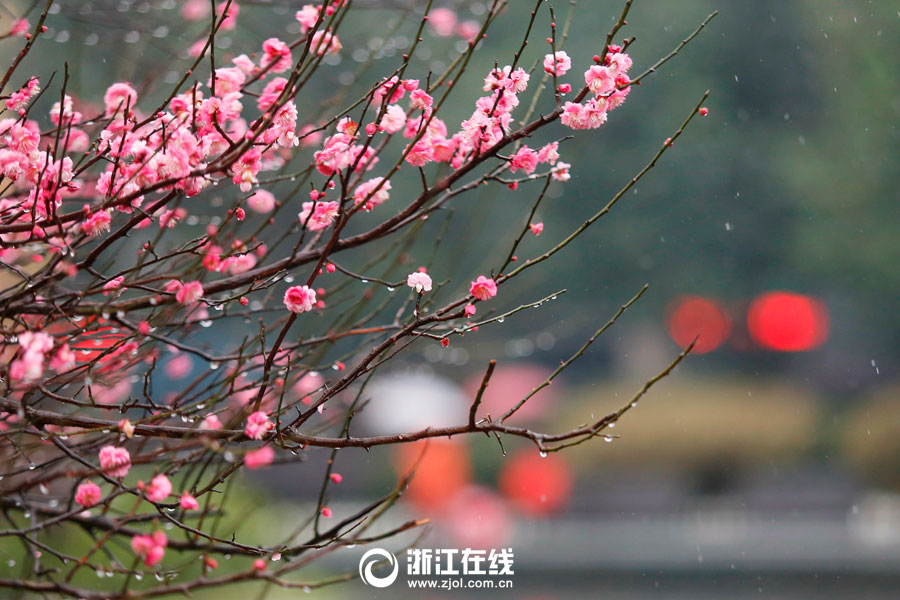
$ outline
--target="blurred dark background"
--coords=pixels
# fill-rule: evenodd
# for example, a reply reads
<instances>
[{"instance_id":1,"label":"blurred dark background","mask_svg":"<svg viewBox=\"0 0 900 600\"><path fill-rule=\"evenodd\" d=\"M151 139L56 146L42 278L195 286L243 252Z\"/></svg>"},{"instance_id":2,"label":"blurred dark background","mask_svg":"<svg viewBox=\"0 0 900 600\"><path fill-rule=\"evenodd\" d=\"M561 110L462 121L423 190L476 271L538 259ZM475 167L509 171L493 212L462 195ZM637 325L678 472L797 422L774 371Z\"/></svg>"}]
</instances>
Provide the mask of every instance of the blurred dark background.
<instances>
[{"instance_id":1,"label":"blurred dark background","mask_svg":"<svg viewBox=\"0 0 900 600\"><path fill-rule=\"evenodd\" d=\"M532 448L509 440L504 457L495 439L471 439L434 447L400 514L435 518L430 547L512 546L517 556L516 597L693 598L889 598L900 588L900 445L898 209L899 15L897 3L829 0L736 2L636 0L625 32L638 38L629 50L638 74L677 45L714 9L721 12L701 35L633 92L604 127L561 144L562 160L573 164L571 182L552 185L536 219L545 223L543 235L525 239L519 257L538 255L604 205L644 165L708 88L708 117L698 118L646 178L575 244L502 289L497 301L504 310L566 288L558 299L457 340L447 349L421 343L377 380L359 432L403 430L396 420L377 416L403 413L409 426L462 415L489 359L498 359L498 374L486 401L498 411L513 403L573 352L646 282L651 288L518 422L560 431L619 408L698 331L707 345L658 386L612 432L618 437L541 459ZM139 80L151 72L167 82L186 61L164 62L203 35L205 23L184 20L177 2L63 2L27 66L36 71L59 69L62 55L70 62L72 95L95 103L113 79ZM493 187L459 199L445 236L444 254L428 269L437 280L451 279L447 299L504 256L534 197L525 185L516 192ZM362 2L365 18L348 19L342 37L344 49L299 103L301 118L334 112L323 100L347 85L346 98L357 98L364 83L393 69L413 30L407 21L389 39L372 30L371 22L389 24L410 2ZM442 115L451 131L469 115L487 69L510 62L532 2L513 0ZM387 489L410 458L405 452L349 450L337 459L346 482L332 501L351 507ZM242 2L238 29L219 39L220 56L253 50L267 37L291 38L299 32L291 18L299 2ZM565 79L575 86L621 9L619 2L578 2L566 49L576 65ZM263 503L255 525L280 530L276 507L315 500L322 462L310 462L261 475L283 495ZM428 51L415 55L416 76L445 68L460 50L461 38L427 35ZM545 8L522 63L527 68L544 55L548 19ZM444 220L441 215L408 253L423 265ZM437 3L456 8L460 21L480 18L484 3ZM393 202L418 189L419 181L409 173L394 183ZM372 57L386 56L358 84L352 75ZM568 133L558 126L528 144L534 147ZM202 333L210 340L244 335L236 328ZM353 582L328 594L357 597L361 584ZM290 197L291 184L268 186L279 198ZM556 2L557 22L564 23L568 2ZM331 568L355 570L355 554ZM347 266L362 265L366 257L347 254ZM196 202L191 214L219 214ZM145 90L146 97L159 98L163 84ZM13 14L26 3L6 2Z\"/></svg>"}]
</instances>

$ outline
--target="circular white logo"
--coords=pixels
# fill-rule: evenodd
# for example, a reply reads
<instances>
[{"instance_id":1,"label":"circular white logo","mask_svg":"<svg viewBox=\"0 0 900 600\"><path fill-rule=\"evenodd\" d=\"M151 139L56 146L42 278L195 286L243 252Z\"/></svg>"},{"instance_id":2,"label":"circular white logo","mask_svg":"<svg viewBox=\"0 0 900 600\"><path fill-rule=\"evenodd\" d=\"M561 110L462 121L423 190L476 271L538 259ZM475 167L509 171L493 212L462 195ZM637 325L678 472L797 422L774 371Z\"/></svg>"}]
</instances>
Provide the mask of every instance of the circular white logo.
<instances>
[{"instance_id":1,"label":"circular white logo","mask_svg":"<svg viewBox=\"0 0 900 600\"><path fill-rule=\"evenodd\" d=\"M361 579L368 585L379 588L384 588L389 586L397 579L399 565L395 556L390 552L381 548L374 548L367 551L361 558L359 564L359 571ZM373 567L382 559L386 559L393 567L392 571L383 577L380 577L372 573ZM381 559L374 558L381 557Z\"/></svg>"}]
</instances>

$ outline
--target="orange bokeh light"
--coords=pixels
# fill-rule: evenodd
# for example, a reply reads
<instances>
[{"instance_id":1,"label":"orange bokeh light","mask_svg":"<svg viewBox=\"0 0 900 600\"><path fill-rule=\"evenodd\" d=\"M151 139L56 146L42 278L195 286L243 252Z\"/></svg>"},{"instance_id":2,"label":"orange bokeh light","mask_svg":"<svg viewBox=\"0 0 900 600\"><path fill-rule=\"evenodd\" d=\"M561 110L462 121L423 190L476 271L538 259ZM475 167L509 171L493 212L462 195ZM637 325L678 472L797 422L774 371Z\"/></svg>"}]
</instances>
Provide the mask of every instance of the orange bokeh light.
<instances>
[{"instance_id":1,"label":"orange bokeh light","mask_svg":"<svg viewBox=\"0 0 900 600\"><path fill-rule=\"evenodd\" d=\"M806 351L816 348L827 340L829 329L829 320L827 308L823 302L812 297L791 292L778 291L765 293L756 298L751 305L747 317L748 329L755 342L765 349L784 352L793 352Z\"/></svg>"},{"instance_id":2,"label":"orange bokeh light","mask_svg":"<svg viewBox=\"0 0 900 600\"><path fill-rule=\"evenodd\" d=\"M707 353L716 349L727 339L731 329L731 321L721 304L714 300L695 295L682 295L671 302L667 308L666 327L670 336L679 346L684 347L691 343L694 338L699 335L693 352L697 354Z\"/></svg>"},{"instance_id":3,"label":"orange bokeh light","mask_svg":"<svg viewBox=\"0 0 900 600\"><path fill-rule=\"evenodd\" d=\"M395 449L394 463L397 474L404 477L419 460L418 465L404 497L422 509L439 509L455 497L457 493L469 484L471 477L471 467L467 448L464 442L453 440L433 439L427 442L423 441L401 445Z\"/></svg>"}]
</instances>

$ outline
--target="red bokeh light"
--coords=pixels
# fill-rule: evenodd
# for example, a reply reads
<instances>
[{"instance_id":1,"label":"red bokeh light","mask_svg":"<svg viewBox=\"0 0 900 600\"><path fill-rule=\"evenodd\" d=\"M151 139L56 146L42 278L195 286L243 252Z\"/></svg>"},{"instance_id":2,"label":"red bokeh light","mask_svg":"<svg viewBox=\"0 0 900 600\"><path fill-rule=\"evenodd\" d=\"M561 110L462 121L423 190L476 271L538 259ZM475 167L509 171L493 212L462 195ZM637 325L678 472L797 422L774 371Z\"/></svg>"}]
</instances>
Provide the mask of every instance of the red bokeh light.
<instances>
[{"instance_id":1,"label":"red bokeh light","mask_svg":"<svg viewBox=\"0 0 900 600\"><path fill-rule=\"evenodd\" d=\"M827 309L824 303L812 297L790 292L768 292L756 298L749 308L747 320L749 332L757 345L770 350L788 352L808 351L821 345L828 338L829 322Z\"/></svg>"},{"instance_id":2,"label":"red bokeh light","mask_svg":"<svg viewBox=\"0 0 900 600\"><path fill-rule=\"evenodd\" d=\"M699 334L696 344L692 351L697 354L707 353L716 349L727 339L731 329L731 321L721 304L716 301L699 296L689 295L683 295L672 301L667 309L666 327L671 338L681 347L685 347Z\"/></svg>"},{"instance_id":3,"label":"red bokeh light","mask_svg":"<svg viewBox=\"0 0 900 600\"><path fill-rule=\"evenodd\" d=\"M509 509L506 502L495 492L481 486L472 485L459 490L445 507L445 512L436 522L443 526L446 532L454 541L457 547L484 549L499 547L507 542L512 529Z\"/></svg>"},{"instance_id":4,"label":"red bokeh light","mask_svg":"<svg viewBox=\"0 0 900 600\"><path fill-rule=\"evenodd\" d=\"M504 465L499 478L499 487L503 494L514 503L517 508L526 514L536 516L552 514L563 507L571 495L573 480L572 472L564 458L558 454L551 454L543 458L536 452L530 449L515 454Z\"/></svg>"},{"instance_id":5,"label":"red bokeh light","mask_svg":"<svg viewBox=\"0 0 900 600\"><path fill-rule=\"evenodd\" d=\"M102 354L129 336L131 332L127 329L120 327L101 317L91 316L86 319L83 329L79 330L73 330L64 326L52 327L47 332L58 334L67 334L70 347L74 352L76 362L82 364L90 362L98 358Z\"/></svg>"},{"instance_id":6,"label":"red bokeh light","mask_svg":"<svg viewBox=\"0 0 900 600\"><path fill-rule=\"evenodd\" d=\"M484 393L478 416L502 414L527 395L553 372L546 367L528 363L506 365L498 365ZM555 406L562 393L562 383L560 377L552 385L541 390L516 412L512 419L522 422L533 422L545 415L549 407ZM483 380L483 372L479 371L464 383L464 389L467 397L474 398Z\"/></svg>"}]
</instances>

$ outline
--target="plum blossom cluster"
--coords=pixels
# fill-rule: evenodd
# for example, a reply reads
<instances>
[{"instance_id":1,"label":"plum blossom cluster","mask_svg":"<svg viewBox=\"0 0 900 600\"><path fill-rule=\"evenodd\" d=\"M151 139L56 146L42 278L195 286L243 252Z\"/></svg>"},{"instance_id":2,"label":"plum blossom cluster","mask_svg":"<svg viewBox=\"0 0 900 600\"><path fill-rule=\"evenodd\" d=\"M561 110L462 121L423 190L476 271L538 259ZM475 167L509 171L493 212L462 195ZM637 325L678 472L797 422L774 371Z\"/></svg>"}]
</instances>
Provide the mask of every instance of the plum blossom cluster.
<instances>
[{"instance_id":1,"label":"plum blossom cluster","mask_svg":"<svg viewBox=\"0 0 900 600\"><path fill-rule=\"evenodd\" d=\"M627 74L632 65L632 60L628 54L622 51L622 46L610 45L601 64L592 64L584 73L584 81L592 96L586 103L566 102L560 119L562 124L574 129L596 129L607 121L609 111L621 106L630 91L631 81ZM555 68L558 72L561 65L557 62ZM595 56L595 62L600 63L600 58Z\"/></svg>"},{"instance_id":2,"label":"plum blossom cluster","mask_svg":"<svg viewBox=\"0 0 900 600\"><path fill-rule=\"evenodd\" d=\"M29 224L29 230L1 235L5 243L0 257L9 262L21 259L22 253L14 244L40 238L52 254L77 243L79 234L93 239L110 232L115 213L130 214L143 207L148 190L178 190L188 197L195 196L216 180L211 165L225 154L246 146L229 168L234 183L247 192L257 181L257 174L265 167L274 168L284 160L279 151L297 146L297 108L293 100L282 98L286 81L282 77L268 83L257 104L262 114L249 123L244 113L245 87L252 78L264 80L271 71L278 72L293 65L289 47L277 40L267 40L258 65L245 54L232 59L233 66L217 68L204 87L200 83L173 97L165 108L147 116L140 111L138 93L130 83L113 83L104 93L102 121L107 125L96 134L96 143L90 146L88 133L82 128L83 115L73 109L74 101L70 94L54 104L50 113L52 123L68 127L61 141L51 134L42 134L37 121L25 117L25 107L40 89L36 76L6 100L6 108L22 113L23 119L0 118L0 173L12 186L13 194L0 198L0 210L17 218L11 222ZM66 197L94 195L99 201L83 206L81 220L71 225L52 223ZM70 153L87 151L105 159L106 168L98 175L76 177ZM149 226L155 219L161 227L172 227L187 216L186 209L157 208L135 226L136 230ZM63 156L55 153L59 144Z\"/></svg>"},{"instance_id":3,"label":"plum blossom cluster","mask_svg":"<svg viewBox=\"0 0 900 600\"><path fill-rule=\"evenodd\" d=\"M168 544L168 539L165 533L161 530L157 530L150 534L136 534L131 541L131 547L136 555L141 558L146 566L151 567L161 562L164 557L166 548Z\"/></svg>"},{"instance_id":4,"label":"plum blossom cluster","mask_svg":"<svg viewBox=\"0 0 900 600\"><path fill-rule=\"evenodd\" d=\"M49 359L49 367L58 372L65 372L75 364L75 356L67 343L57 344L54 337L44 332L24 331L17 337L20 350L19 357L12 361L9 366L10 377L16 380L33 381L40 379L43 375Z\"/></svg>"}]
</instances>

